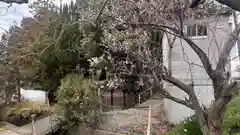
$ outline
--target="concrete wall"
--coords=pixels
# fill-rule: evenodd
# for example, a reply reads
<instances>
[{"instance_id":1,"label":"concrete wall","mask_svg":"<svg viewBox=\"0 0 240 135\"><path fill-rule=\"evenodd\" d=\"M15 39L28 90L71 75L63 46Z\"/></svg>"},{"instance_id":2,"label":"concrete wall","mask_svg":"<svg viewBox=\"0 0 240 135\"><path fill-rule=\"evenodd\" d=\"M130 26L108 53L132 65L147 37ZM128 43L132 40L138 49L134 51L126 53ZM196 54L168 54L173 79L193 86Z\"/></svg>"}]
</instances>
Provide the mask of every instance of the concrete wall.
<instances>
[{"instance_id":1,"label":"concrete wall","mask_svg":"<svg viewBox=\"0 0 240 135\"><path fill-rule=\"evenodd\" d=\"M40 103L47 103L48 101L47 92L40 90L34 90L28 89L28 90L21 88L21 92L20 90L21 96L21 100L28 101L32 101ZM17 93L15 93L14 95L13 93L12 100L11 98L12 102L17 102Z\"/></svg>"},{"instance_id":2,"label":"concrete wall","mask_svg":"<svg viewBox=\"0 0 240 135\"><path fill-rule=\"evenodd\" d=\"M236 46L232 49L231 64L231 68L230 66L231 71L232 79L237 78L239 78L240 74L240 73L237 69L237 66L240 65L240 58L238 57L239 53L238 46L239 48L240 44L239 46L240 42L237 42ZM235 28L235 25L233 16L234 15L230 16L229 22L231 29L232 32ZM240 12L236 12L237 22L238 24L240 21Z\"/></svg>"},{"instance_id":3,"label":"concrete wall","mask_svg":"<svg viewBox=\"0 0 240 135\"><path fill-rule=\"evenodd\" d=\"M214 98L213 94L212 83L210 79L203 68L200 60L196 54L189 46L186 42L181 39L177 38L174 44L172 52L172 75L180 80L186 84L190 84L193 80L195 87L194 88L200 102L202 104L209 106ZM199 23L202 21L207 25L208 29L208 35L204 37L193 37L192 39L208 56L212 64L213 68L215 68L217 61L219 55L221 50L229 35L230 30L228 22L228 17L221 17L219 18L210 19L194 20L190 20L186 22L186 24ZM168 118L170 122L175 124L179 123L187 117L191 116L194 112L186 107L176 103L167 99L164 99L164 103ZM188 96L178 88L164 81L164 86L172 95L184 99ZM168 68L168 54L169 52L168 43L165 35L164 46L164 53L165 63L164 63Z\"/></svg>"}]
</instances>

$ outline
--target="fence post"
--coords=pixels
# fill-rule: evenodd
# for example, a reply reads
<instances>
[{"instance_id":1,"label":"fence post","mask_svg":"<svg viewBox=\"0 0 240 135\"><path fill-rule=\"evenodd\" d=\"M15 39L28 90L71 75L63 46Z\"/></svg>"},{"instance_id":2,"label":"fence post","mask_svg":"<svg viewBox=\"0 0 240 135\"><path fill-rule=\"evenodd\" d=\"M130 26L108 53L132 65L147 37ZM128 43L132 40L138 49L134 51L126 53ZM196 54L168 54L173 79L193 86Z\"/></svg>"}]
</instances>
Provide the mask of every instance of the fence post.
<instances>
[{"instance_id":1,"label":"fence post","mask_svg":"<svg viewBox=\"0 0 240 135\"><path fill-rule=\"evenodd\" d=\"M150 91L150 98L152 98L152 88Z\"/></svg>"},{"instance_id":2,"label":"fence post","mask_svg":"<svg viewBox=\"0 0 240 135\"><path fill-rule=\"evenodd\" d=\"M37 135L36 130L35 123L35 119L36 115L34 114L31 115L32 121L32 133L33 135Z\"/></svg>"},{"instance_id":3,"label":"fence post","mask_svg":"<svg viewBox=\"0 0 240 135\"><path fill-rule=\"evenodd\" d=\"M51 115L49 121L50 128L52 129L52 123L53 119L52 116L53 118L53 113L51 111Z\"/></svg>"},{"instance_id":4,"label":"fence post","mask_svg":"<svg viewBox=\"0 0 240 135\"><path fill-rule=\"evenodd\" d=\"M102 99L101 92L101 88L102 87L98 88L98 95L99 101L98 99L99 105L99 109L100 113L104 112L102 110Z\"/></svg>"},{"instance_id":5,"label":"fence post","mask_svg":"<svg viewBox=\"0 0 240 135\"><path fill-rule=\"evenodd\" d=\"M138 103L140 106L141 102L141 94L139 94L138 97L139 103Z\"/></svg>"}]
</instances>

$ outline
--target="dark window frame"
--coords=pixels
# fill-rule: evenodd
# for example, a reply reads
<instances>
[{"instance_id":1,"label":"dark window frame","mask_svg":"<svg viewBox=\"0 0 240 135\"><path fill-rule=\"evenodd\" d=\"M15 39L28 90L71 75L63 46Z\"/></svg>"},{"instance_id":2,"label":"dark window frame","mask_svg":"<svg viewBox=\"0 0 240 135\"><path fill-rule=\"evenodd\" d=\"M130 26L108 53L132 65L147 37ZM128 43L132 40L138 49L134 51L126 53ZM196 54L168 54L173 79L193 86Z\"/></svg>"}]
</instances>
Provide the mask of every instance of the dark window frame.
<instances>
[{"instance_id":1,"label":"dark window frame","mask_svg":"<svg viewBox=\"0 0 240 135\"><path fill-rule=\"evenodd\" d=\"M198 24L194 24L190 25L187 25L186 28L186 32L188 37L204 37L208 36L208 31L206 25Z\"/></svg>"}]
</instances>

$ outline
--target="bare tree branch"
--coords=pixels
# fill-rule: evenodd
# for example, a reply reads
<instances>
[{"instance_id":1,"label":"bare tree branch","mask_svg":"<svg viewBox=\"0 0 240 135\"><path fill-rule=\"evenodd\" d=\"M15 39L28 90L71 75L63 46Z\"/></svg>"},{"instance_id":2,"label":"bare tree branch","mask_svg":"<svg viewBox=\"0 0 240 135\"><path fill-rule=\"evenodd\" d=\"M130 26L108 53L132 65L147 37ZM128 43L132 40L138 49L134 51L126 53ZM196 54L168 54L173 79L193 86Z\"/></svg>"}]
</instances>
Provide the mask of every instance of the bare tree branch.
<instances>
[{"instance_id":1,"label":"bare tree branch","mask_svg":"<svg viewBox=\"0 0 240 135\"><path fill-rule=\"evenodd\" d=\"M175 42L176 38L176 36L174 36L171 42L170 37L166 32L166 35L169 47L168 56L168 69L169 75L172 75L172 57L173 43Z\"/></svg>"},{"instance_id":2,"label":"bare tree branch","mask_svg":"<svg viewBox=\"0 0 240 135\"><path fill-rule=\"evenodd\" d=\"M173 96L169 95L171 94L166 94L162 96L164 97L162 98L166 98L171 100L175 102L183 105L193 110L194 110L194 108L190 101L182 100Z\"/></svg>"},{"instance_id":3,"label":"bare tree branch","mask_svg":"<svg viewBox=\"0 0 240 135\"><path fill-rule=\"evenodd\" d=\"M98 22L101 15L106 5L109 0L105 0L101 7L101 8L95 21L95 22L97 26L99 22Z\"/></svg>"},{"instance_id":4,"label":"bare tree branch","mask_svg":"<svg viewBox=\"0 0 240 135\"><path fill-rule=\"evenodd\" d=\"M236 44L237 39L238 41L240 30L240 25L239 23L235 30L231 33L228 39L223 48L221 53L217 64L216 71L220 72L218 73L222 72L223 74L223 72L228 60L228 58L232 49Z\"/></svg>"},{"instance_id":5,"label":"bare tree branch","mask_svg":"<svg viewBox=\"0 0 240 135\"><path fill-rule=\"evenodd\" d=\"M160 92L159 92L163 98L166 98L171 100L175 102L183 105L189 108L194 110L194 106L190 103L192 102L188 100L182 100L178 98L174 97L164 88L160 86L160 82L161 84L160 80L157 75L155 71L153 70L152 69L152 73L154 77L158 87L160 88ZM171 83L172 82L176 82L180 83L185 87L186 87L188 86L182 83L176 79L172 78L174 79L170 79L174 81L169 82ZM180 89L187 93L188 91L189 90ZM169 78L171 78L170 76ZM154 97L153 98L154 100Z\"/></svg>"},{"instance_id":6,"label":"bare tree branch","mask_svg":"<svg viewBox=\"0 0 240 135\"><path fill-rule=\"evenodd\" d=\"M161 87L160 89L162 90L160 91L165 93L160 95L161 96L164 98L166 98L180 104L185 106L189 108L194 110L194 108L189 100L184 100L177 98L173 96L168 92L167 91L165 88ZM158 97L154 97L151 99L160 99Z\"/></svg>"},{"instance_id":7,"label":"bare tree branch","mask_svg":"<svg viewBox=\"0 0 240 135\"><path fill-rule=\"evenodd\" d=\"M124 23L130 25L133 27L149 28L162 30L165 31L167 30L165 29L167 29L173 32L174 34L172 35L179 37L179 38L183 38L195 52L197 54L201 61L204 67L204 68L211 79L213 76L213 71L212 66L209 59L204 51L199 47L189 38L184 35L181 34L178 29L168 26L164 25L147 24L133 23L135 24L131 23L132 24L128 23ZM170 33L171 35L171 32Z\"/></svg>"},{"instance_id":8,"label":"bare tree branch","mask_svg":"<svg viewBox=\"0 0 240 135\"><path fill-rule=\"evenodd\" d=\"M191 96L193 95L190 95L194 92L193 88L190 86L185 84L179 80L169 75L164 75L163 78L164 80L176 86Z\"/></svg>"},{"instance_id":9,"label":"bare tree branch","mask_svg":"<svg viewBox=\"0 0 240 135\"><path fill-rule=\"evenodd\" d=\"M192 68L188 55L187 55L183 46L183 43L181 38L180 43L183 55L183 59L188 65L189 70L191 78L191 84L194 85L194 79L193 75Z\"/></svg>"},{"instance_id":10,"label":"bare tree branch","mask_svg":"<svg viewBox=\"0 0 240 135\"><path fill-rule=\"evenodd\" d=\"M236 87L237 86L237 82L235 81L229 84L224 87L222 93L221 92L222 97L224 97L231 96L233 92L234 92L240 88Z\"/></svg>"},{"instance_id":11,"label":"bare tree branch","mask_svg":"<svg viewBox=\"0 0 240 135\"><path fill-rule=\"evenodd\" d=\"M182 90L188 94L189 98L189 100L187 104L190 104L191 105L193 110L195 110L196 115L198 120L201 121L200 125L205 125L207 122L204 116L204 112L200 105L196 95L193 88L183 83L179 80L171 76L164 76L164 78L163 79L169 82L178 87ZM182 102L184 101L179 101L176 99L169 97L172 99L176 102ZM183 105L185 105L186 106L184 102Z\"/></svg>"},{"instance_id":12,"label":"bare tree branch","mask_svg":"<svg viewBox=\"0 0 240 135\"><path fill-rule=\"evenodd\" d=\"M214 115L218 116L222 114L217 115L219 114L217 113L222 113L226 108L227 104L230 102L235 91L236 91L240 88L237 87L237 82L232 82L234 83L229 84L226 86L225 87L222 92L221 95L211 107L210 110L210 114L216 116Z\"/></svg>"},{"instance_id":13,"label":"bare tree branch","mask_svg":"<svg viewBox=\"0 0 240 135\"><path fill-rule=\"evenodd\" d=\"M211 79L212 77L212 75L213 71L212 66L209 59L204 51L199 47L189 38L184 36L183 38L190 46L195 52L197 54L201 61L204 67L204 68L209 76Z\"/></svg>"}]
</instances>

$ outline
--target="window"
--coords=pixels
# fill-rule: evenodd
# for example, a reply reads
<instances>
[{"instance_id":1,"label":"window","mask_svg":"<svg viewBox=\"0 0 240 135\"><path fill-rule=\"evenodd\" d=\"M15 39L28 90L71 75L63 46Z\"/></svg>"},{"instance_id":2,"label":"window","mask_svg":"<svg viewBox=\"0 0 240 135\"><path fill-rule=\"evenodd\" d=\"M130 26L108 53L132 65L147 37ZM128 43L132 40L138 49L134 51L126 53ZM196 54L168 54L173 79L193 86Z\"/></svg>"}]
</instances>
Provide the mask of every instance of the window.
<instances>
[{"instance_id":1,"label":"window","mask_svg":"<svg viewBox=\"0 0 240 135\"><path fill-rule=\"evenodd\" d=\"M187 36L192 37L203 36L207 36L207 27L205 25L195 24L193 25L188 25L187 28Z\"/></svg>"}]
</instances>

